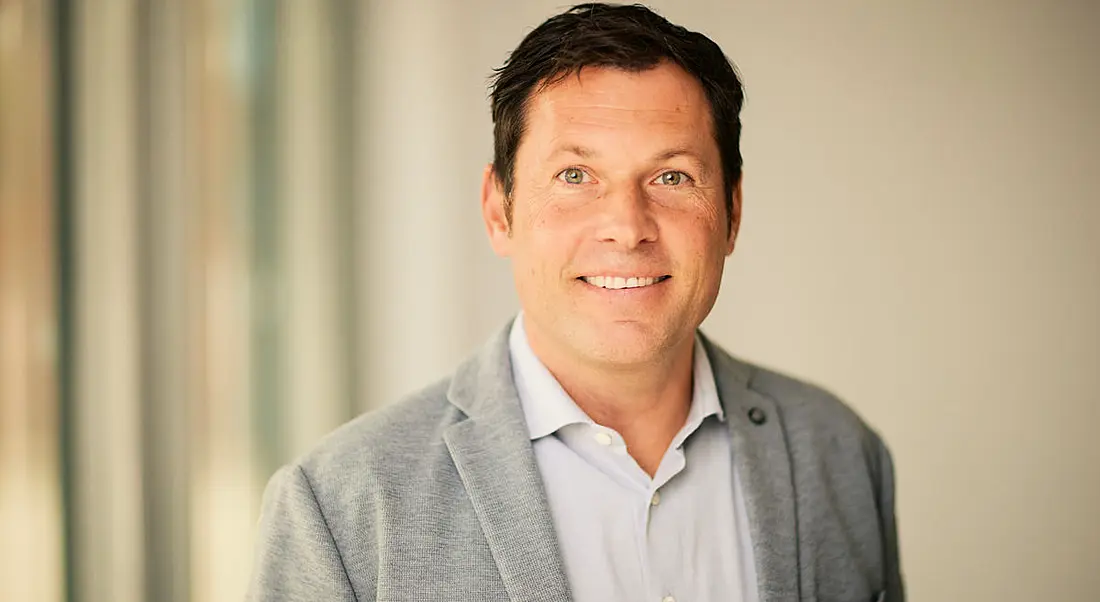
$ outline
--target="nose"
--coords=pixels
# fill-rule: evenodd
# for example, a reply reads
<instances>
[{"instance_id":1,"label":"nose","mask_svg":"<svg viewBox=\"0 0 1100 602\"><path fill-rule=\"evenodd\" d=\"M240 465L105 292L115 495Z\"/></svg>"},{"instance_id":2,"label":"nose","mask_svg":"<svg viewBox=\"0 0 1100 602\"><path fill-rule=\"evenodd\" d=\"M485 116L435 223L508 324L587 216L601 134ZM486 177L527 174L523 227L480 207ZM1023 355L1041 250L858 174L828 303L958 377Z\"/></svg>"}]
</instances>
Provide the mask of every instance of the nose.
<instances>
[{"instance_id":1,"label":"nose","mask_svg":"<svg viewBox=\"0 0 1100 602\"><path fill-rule=\"evenodd\" d=\"M602 200L602 218L596 235L600 241L616 243L628 249L635 249L643 243L657 241L658 229L652 211L651 205L643 190L635 185L626 187L604 196Z\"/></svg>"}]
</instances>

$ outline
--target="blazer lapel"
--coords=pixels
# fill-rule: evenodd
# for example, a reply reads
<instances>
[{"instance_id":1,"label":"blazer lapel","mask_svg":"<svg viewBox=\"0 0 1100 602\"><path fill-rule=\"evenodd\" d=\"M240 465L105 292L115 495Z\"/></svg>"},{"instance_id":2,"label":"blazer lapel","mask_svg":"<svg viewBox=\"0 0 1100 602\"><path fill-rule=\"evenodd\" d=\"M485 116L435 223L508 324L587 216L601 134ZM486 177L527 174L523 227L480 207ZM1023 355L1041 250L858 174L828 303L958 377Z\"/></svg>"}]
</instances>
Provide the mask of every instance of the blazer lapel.
<instances>
[{"instance_id":1,"label":"blazer lapel","mask_svg":"<svg viewBox=\"0 0 1100 602\"><path fill-rule=\"evenodd\" d=\"M798 599L800 594L795 496L789 452L780 414L774 400L749 388L750 367L731 357L704 337L705 346L713 366L719 397L724 406L731 431L734 465L740 476L750 526L752 549L754 554L760 602L776 602Z\"/></svg>"},{"instance_id":2,"label":"blazer lapel","mask_svg":"<svg viewBox=\"0 0 1100 602\"><path fill-rule=\"evenodd\" d=\"M478 518L510 598L516 602L569 602L571 596L544 487L537 466L512 376L506 328L477 357L461 367L453 379L447 396L467 417L445 430L444 439Z\"/></svg>"}]
</instances>

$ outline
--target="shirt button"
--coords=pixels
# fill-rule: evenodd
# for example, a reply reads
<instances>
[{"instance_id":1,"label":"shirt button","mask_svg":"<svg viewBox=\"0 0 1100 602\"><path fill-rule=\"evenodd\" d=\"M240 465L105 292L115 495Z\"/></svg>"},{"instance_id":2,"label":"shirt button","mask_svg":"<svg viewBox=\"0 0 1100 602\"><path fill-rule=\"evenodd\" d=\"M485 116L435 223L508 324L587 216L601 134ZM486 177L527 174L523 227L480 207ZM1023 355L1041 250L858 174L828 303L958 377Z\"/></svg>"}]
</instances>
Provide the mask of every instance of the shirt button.
<instances>
[{"instance_id":1,"label":"shirt button","mask_svg":"<svg viewBox=\"0 0 1100 602\"><path fill-rule=\"evenodd\" d=\"M662 597L662 602L676 602L675 598L670 595L668 595L663 598Z\"/></svg>"},{"instance_id":2,"label":"shirt button","mask_svg":"<svg viewBox=\"0 0 1100 602\"><path fill-rule=\"evenodd\" d=\"M660 504L661 496L659 491L655 491L651 499L651 504L652 506L656 506Z\"/></svg>"},{"instance_id":3,"label":"shirt button","mask_svg":"<svg viewBox=\"0 0 1100 602\"><path fill-rule=\"evenodd\" d=\"M597 443L603 446L610 446L613 441L612 437L609 433L601 431L595 435L595 439Z\"/></svg>"}]
</instances>

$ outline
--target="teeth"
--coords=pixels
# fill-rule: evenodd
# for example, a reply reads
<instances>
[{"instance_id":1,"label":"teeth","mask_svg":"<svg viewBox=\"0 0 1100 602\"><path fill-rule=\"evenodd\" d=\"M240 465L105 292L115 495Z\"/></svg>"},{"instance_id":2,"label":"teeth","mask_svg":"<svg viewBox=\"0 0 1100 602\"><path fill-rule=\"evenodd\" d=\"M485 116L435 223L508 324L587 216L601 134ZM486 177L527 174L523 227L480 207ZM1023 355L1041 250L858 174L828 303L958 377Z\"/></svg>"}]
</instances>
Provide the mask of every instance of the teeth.
<instances>
[{"instance_id":1,"label":"teeth","mask_svg":"<svg viewBox=\"0 0 1100 602\"><path fill-rule=\"evenodd\" d=\"M582 278L590 284L599 287L609 289L616 289L637 288L651 285L662 280L659 278L635 277L626 278L622 277L602 276L591 276Z\"/></svg>"}]
</instances>

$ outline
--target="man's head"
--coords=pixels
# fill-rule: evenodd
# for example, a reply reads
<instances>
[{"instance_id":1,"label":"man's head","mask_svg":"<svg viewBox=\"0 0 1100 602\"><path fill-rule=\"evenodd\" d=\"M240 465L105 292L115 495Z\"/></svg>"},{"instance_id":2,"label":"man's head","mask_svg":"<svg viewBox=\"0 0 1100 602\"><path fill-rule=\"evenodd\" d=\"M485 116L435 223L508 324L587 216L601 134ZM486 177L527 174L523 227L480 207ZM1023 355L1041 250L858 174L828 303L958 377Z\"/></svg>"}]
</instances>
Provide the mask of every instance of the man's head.
<instances>
[{"instance_id":1,"label":"man's head","mask_svg":"<svg viewBox=\"0 0 1100 602\"><path fill-rule=\"evenodd\" d=\"M672 24L644 7L585 4L548 19L525 38L497 72L492 88L495 152L483 186L483 212L495 251L512 259L517 288L533 342L585 360L622 364L645 364L686 343L714 304L726 256L732 251L740 219L740 112L743 96L740 80L718 46L702 35Z\"/></svg>"},{"instance_id":2,"label":"man's head","mask_svg":"<svg viewBox=\"0 0 1100 602\"><path fill-rule=\"evenodd\" d=\"M744 99L741 81L720 47L704 35L673 24L644 6L592 3L578 5L549 19L527 35L502 67L496 70L491 86L492 117L494 125L494 166L509 205L514 185L516 153L525 131L527 105L532 96L586 67L605 67L634 72L649 70L664 62L676 64L699 82L710 106L714 139L720 150L728 214L732 212L733 192L741 177L742 157L739 146L741 129L740 113Z\"/></svg>"}]
</instances>

